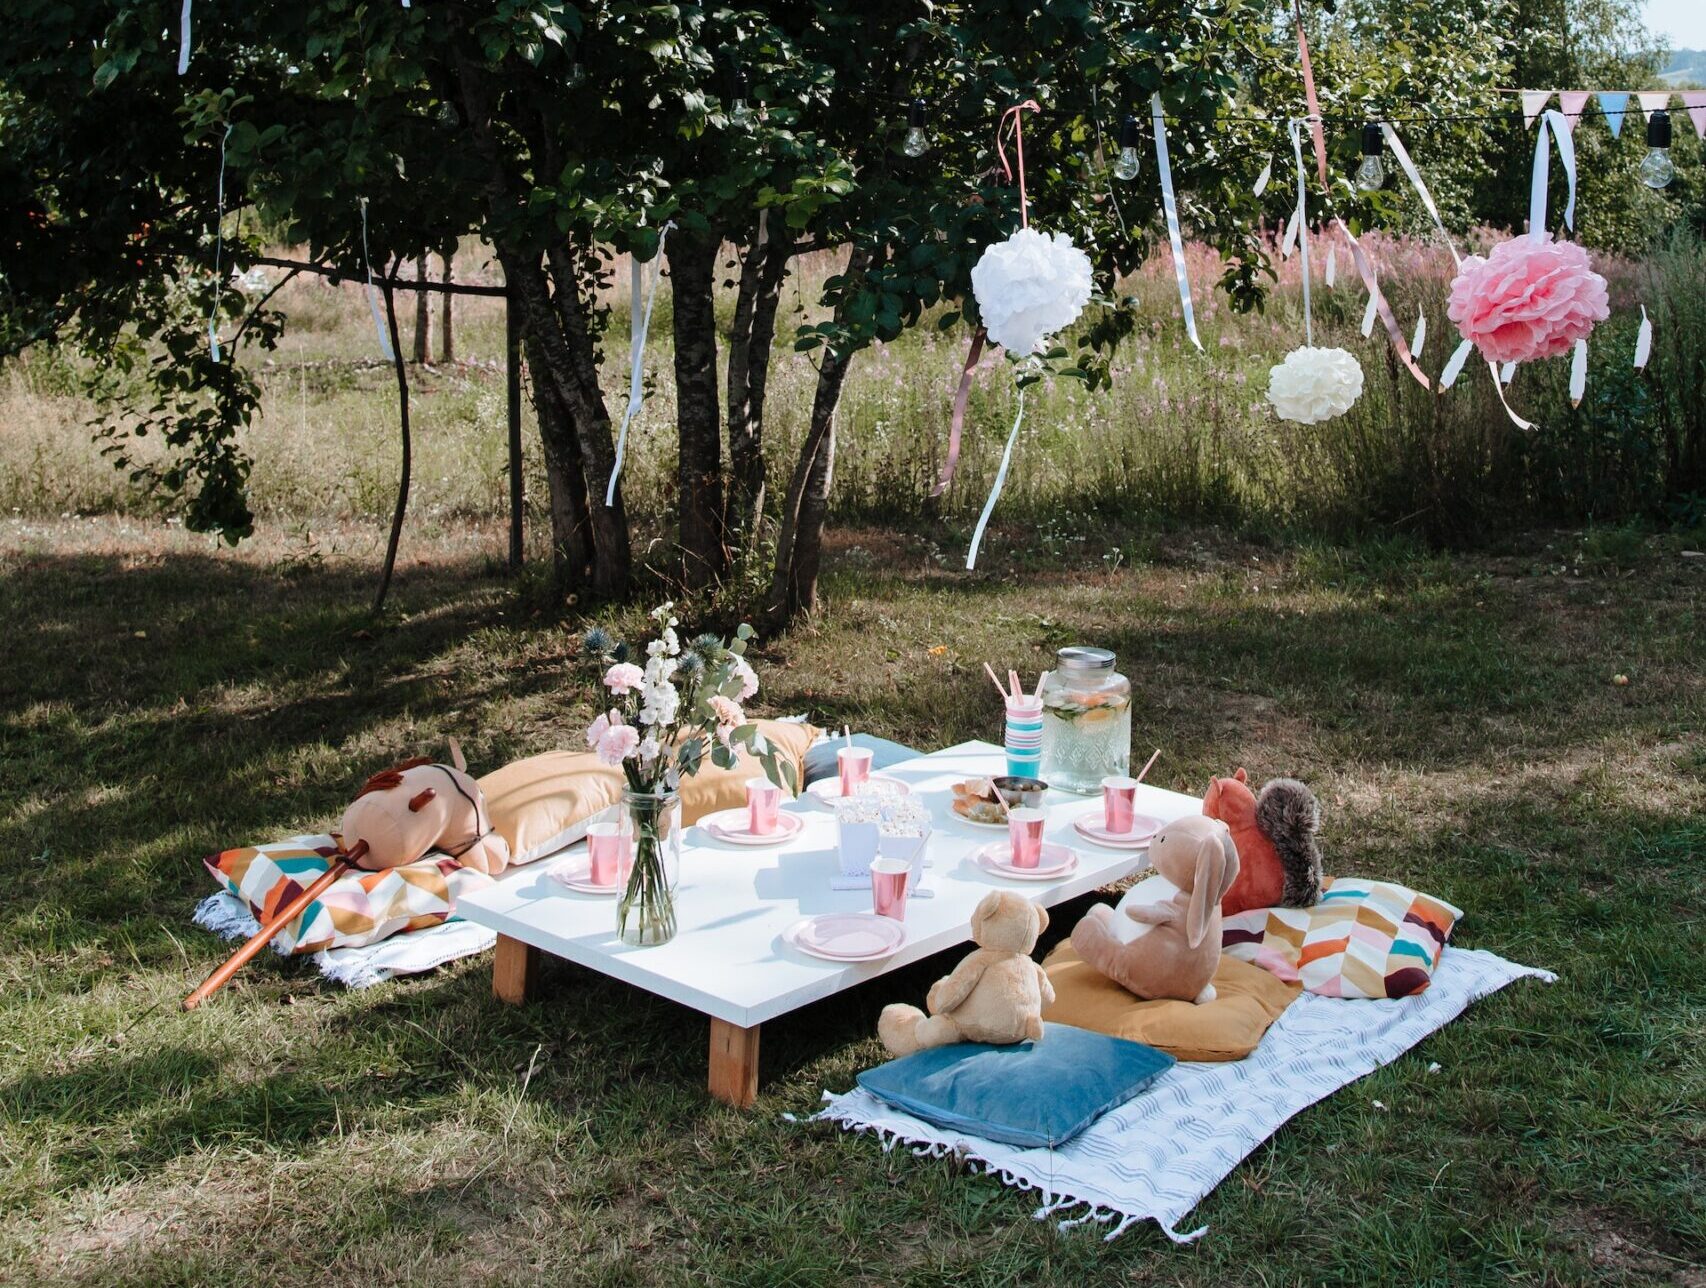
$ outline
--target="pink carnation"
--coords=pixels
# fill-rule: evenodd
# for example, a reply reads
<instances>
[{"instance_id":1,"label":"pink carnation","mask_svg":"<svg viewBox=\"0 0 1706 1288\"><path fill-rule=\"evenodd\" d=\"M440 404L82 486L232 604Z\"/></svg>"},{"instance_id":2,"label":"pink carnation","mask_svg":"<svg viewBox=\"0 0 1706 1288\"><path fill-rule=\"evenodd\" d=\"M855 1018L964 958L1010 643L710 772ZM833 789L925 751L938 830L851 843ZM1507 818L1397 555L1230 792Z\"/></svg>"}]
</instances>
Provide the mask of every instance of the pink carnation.
<instances>
[{"instance_id":1,"label":"pink carnation","mask_svg":"<svg viewBox=\"0 0 1706 1288\"><path fill-rule=\"evenodd\" d=\"M599 759L607 765L618 766L638 748L640 737L637 730L627 725L614 725L607 728L599 740L596 750Z\"/></svg>"},{"instance_id":2,"label":"pink carnation","mask_svg":"<svg viewBox=\"0 0 1706 1288\"><path fill-rule=\"evenodd\" d=\"M601 713L591 724L586 734L586 740L589 747L596 749L606 733L611 727L612 722L608 714Z\"/></svg>"},{"instance_id":3,"label":"pink carnation","mask_svg":"<svg viewBox=\"0 0 1706 1288\"><path fill-rule=\"evenodd\" d=\"M616 663L609 668L603 678L604 685L617 695L625 695L642 684L644 680L644 673L640 667L632 663Z\"/></svg>"},{"instance_id":4,"label":"pink carnation","mask_svg":"<svg viewBox=\"0 0 1706 1288\"><path fill-rule=\"evenodd\" d=\"M1451 287L1448 315L1464 338L1474 343L1484 358L1493 363L1522 362L1563 355L1610 314L1605 280L1591 269L1587 253L1574 242L1535 241L1520 235L1495 246L1488 257L1467 256Z\"/></svg>"},{"instance_id":5,"label":"pink carnation","mask_svg":"<svg viewBox=\"0 0 1706 1288\"><path fill-rule=\"evenodd\" d=\"M759 686L757 676L745 659L737 656L734 660L731 670L732 675L740 680L741 685L736 701L745 702L756 694Z\"/></svg>"}]
</instances>

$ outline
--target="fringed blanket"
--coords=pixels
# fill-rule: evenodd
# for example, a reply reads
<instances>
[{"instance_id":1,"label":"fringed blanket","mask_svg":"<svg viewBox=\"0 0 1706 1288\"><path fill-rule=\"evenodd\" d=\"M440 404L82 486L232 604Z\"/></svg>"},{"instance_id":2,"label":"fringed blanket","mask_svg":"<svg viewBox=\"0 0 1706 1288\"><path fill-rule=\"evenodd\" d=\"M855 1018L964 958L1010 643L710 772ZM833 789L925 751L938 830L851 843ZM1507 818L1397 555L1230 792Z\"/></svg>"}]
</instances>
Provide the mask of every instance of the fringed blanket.
<instances>
[{"instance_id":1,"label":"fringed blanket","mask_svg":"<svg viewBox=\"0 0 1706 1288\"><path fill-rule=\"evenodd\" d=\"M887 1149L904 1142L921 1154L960 1153L1006 1183L1041 1193L1037 1219L1081 1208L1059 1224L1064 1229L1087 1222L1114 1223L1105 1237L1111 1241L1139 1219L1152 1218L1178 1243L1206 1234L1206 1225L1181 1234L1178 1225L1237 1165L1291 1116L1398 1056L1460 1014L1470 1003L1528 975L1552 983L1552 973L1507 961L1488 951L1447 948L1426 991L1401 999L1347 1000L1304 993L1275 1021L1252 1056L1233 1063L1178 1063L1141 1095L1103 1117L1080 1136L1056 1150L1020 1148L937 1128L886 1104L861 1088L842 1095L824 1094L829 1105L816 1116L853 1130L876 1132Z\"/></svg>"}]
</instances>

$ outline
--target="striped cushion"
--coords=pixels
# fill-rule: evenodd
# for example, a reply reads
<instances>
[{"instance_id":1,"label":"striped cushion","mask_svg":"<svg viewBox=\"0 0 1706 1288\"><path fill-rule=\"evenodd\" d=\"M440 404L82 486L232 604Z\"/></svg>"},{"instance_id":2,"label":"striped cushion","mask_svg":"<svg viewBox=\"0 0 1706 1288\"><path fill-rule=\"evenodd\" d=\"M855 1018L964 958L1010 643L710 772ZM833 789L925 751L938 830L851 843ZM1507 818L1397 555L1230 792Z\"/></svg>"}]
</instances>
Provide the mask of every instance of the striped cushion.
<instances>
[{"instance_id":1,"label":"striped cushion","mask_svg":"<svg viewBox=\"0 0 1706 1288\"><path fill-rule=\"evenodd\" d=\"M375 872L352 872L339 879L284 928L272 943L281 953L300 954L372 944L400 932L425 928L452 919L455 896L491 884L491 877L462 867L444 854L431 854L414 864ZM226 850L203 860L216 883L243 901L263 924L325 872L336 850L336 837L322 834L259 846Z\"/></svg>"},{"instance_id":2,"label":"striped cushion","mask_svg":"<svg viewBox=\"0 0 1706 1288\"><path fill-rule=\"evenodd\" d=\"M1262 967L1284 980L1299 982L1309 991L1326 996L1353 998L1401 997L1424 991L1461 910L1436 898L1393 883L1340 878L1331 882L1317 905L1310 908L1275 907L1249 910L1223 919L1223 952Z\"/></svg>"}]
</instances>

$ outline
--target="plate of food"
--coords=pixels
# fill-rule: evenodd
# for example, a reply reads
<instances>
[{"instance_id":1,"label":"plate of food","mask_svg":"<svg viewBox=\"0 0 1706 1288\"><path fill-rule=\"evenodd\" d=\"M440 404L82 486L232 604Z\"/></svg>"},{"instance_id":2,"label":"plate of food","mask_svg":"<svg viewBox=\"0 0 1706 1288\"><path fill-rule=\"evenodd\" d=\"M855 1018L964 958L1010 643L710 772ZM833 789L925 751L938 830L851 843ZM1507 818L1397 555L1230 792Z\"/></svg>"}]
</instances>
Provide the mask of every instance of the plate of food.
<instances>
[{"instance_id":1,"label":"plate of food","mask_svg":"<svg viewBox=\"0 0 1706 1288\"><path fill-rule=\"evenodd\" d=\"M973 778L952 785L954 797L951 808L958 819L972 826L1006 830L1008 824L1007 806L994 786L993 780L985 778Z\"/></svg>"}]
</instances>

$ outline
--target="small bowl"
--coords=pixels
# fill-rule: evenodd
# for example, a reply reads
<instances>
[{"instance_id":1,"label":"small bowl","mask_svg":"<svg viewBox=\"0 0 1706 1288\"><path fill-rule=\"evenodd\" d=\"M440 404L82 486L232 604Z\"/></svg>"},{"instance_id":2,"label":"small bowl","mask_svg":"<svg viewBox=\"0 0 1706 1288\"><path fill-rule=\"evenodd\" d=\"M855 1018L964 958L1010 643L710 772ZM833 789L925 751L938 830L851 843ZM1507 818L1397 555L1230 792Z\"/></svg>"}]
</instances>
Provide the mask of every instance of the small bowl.
<instances>
[{"instance_id":1,"label":"small bowl","mask_svg":"<svg viewBox=\"0 0 1706 1288\"><path fill-rule=\"evenodd\" d=\"M992 779L992 784L1000 798L1010 809L1020 807L1041 808L1043 795L1049 790L1047 784L1041 780L1025 777L1003 776Z\"/></svg>"}]
</instances>

